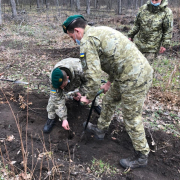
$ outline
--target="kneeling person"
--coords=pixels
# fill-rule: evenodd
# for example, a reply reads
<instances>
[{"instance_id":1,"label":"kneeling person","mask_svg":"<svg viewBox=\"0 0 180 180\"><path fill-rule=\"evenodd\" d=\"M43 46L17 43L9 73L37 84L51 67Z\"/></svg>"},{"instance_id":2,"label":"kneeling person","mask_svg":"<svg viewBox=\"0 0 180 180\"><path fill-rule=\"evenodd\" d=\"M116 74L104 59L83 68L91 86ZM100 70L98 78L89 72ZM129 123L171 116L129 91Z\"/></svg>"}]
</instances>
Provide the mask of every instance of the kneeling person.
<instances>
[{"instance_id":1,"label":"kneeling person","mask_svg":"<svg viewBox=\"0 0 180 180\"><path fill-rule=\"evenodd\" d=\"M82 84L84 84L86 80L85 79L83 74L82 67L80 59L76 58L66 58L68 59L64 59L57 63L51 73L50 84L51 82L51 87L50 96L47 107L48 117L48 119L44 127L43 131L44 133L48 133L52 130L53 126L55 123L55 119L56 115L58 116L60 121L62 121L62 126L65 130L69 130L69 124L67 120L67 109L65 103L65 98L64 89L67 91L71 91L79 87L82 91ZM80 99L81 95L82 94L78 93L77 94L76 100Z\"/></svg>"}]
</instances>

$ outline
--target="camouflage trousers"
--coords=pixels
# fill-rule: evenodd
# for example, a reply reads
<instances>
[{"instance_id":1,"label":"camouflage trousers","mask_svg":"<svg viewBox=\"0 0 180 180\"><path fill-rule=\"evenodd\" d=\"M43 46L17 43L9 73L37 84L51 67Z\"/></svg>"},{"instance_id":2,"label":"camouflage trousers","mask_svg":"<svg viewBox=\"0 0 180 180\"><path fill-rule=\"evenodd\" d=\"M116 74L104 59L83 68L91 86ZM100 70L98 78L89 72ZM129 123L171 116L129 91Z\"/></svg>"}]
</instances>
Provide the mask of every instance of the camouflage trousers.
<instances>
[{"instance_id":1,"label":"camouflage trousers","mask_svg":"<svg viewBox=\"0 0 180 180\"><path fill-rule=\"evenodd\" d=\"M50 96L47 107L48 117L49 119L53 119L57 116L56 115L58 116L60 121L66 119L67 119L67 109L65 105L65 96L62 94L57 92L55 93L50 93Z\"/></svg>"},{"instance_id":2,"label":"camouflage trousers","mask_svg":"<svg viewBox=\"0 0 180 180\"><path fill-rule=\"evenodd\" d=\"M148 53L143 53L143 54L146 58L151 66L153 65L153 63L157 56L157 53L151 52L146 52Z\"/></svg>"},{"instance_id":3,"label":"camouflage trousers","mask_svg":"<svg viewBox=\"0 0 180 180\"><path fill-rule=\"evenodd\" d=\"M98 128L102 129L106 129L109 127L111 120L113 114L115 110L117 105L121 103L123 118L126 130L130 137L132 141L134 149L141 152L146 155L148 154L150 150L145 135L144 126L142 120L142 110L146 95L151 85L152 81L152 74L151 72L149 79L142 85L138 87L133 87L130 89L122 93L120 92L121 86L123 84L115 82L114 80L113 84L109 90L105 95L102 102L102 109L100 118L98 120L98 125L97 123Z\"/></svg>"}]
</instances>

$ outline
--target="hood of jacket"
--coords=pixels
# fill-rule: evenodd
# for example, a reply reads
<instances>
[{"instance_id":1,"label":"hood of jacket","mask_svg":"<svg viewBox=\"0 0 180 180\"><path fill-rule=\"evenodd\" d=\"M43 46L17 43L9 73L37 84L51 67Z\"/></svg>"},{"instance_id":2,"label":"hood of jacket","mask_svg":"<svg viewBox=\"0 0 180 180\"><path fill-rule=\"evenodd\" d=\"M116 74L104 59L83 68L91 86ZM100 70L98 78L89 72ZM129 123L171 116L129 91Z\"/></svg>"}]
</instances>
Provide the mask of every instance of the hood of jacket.
<instances>
[{"instance_id":1,"label":"hood of jacket","mask_svg":"<svg viewBox=\"0 0 180 180\"><path fill-rule=\"evenodd\" d=\"M163 10L167 7L168 3L168 0L162 0L160 5L158 6L154 6L151 4L151 0L148 0L147 3L148 9L152 12L158 12Z\"/></svg>"}]
</instances>

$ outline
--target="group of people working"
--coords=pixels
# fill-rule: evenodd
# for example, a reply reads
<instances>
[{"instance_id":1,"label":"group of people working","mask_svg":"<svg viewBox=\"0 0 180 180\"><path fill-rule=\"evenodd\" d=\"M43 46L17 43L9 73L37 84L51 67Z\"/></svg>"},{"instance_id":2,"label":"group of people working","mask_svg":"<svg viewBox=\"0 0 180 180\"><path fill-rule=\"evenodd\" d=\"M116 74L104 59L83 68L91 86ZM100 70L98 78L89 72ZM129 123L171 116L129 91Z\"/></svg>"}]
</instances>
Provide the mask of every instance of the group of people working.
<instances>
[{"instance_id":1,"label":"group of people working","mask_svg":"<svg viewBox=\"0 0 180 180\"><path fill-rule=\"evenodd\" d=\"M159 53L163 53L170 45L170 41L172 37L173 17L171 9L167 7L169 0L150 0L140 8L135 20L134 26L127 37L120 32L109 27L103 26L95 27L89 25L82 15L77 15L69 16L64 22L62 26L64 33L68 34L74 42L80 45L80 58L69 58L62 60L56 64L51 74L51 87L50 96L47 107L48 119L43 130L46 134L52 130L57 115L62 122L62 127L66 130L70 129L67 117L67 110L65 104L64 88L69 91L78 87L83 90L76 94L74 99L86 105L91 103L99 89L103 89L104 95L102 102L102 107L100 116L96 125L89 122L87 126L88 131L92 132L98 139L103 140L107 130L111 122L111 118L118 104L121 103L124 124L127 132L131 139L135 151L134 156L120 160L120 165L125 168L130 167L131 169L146 166L148 162L148 156L150 149L148 145L142 120L142 110L145 99L152 82L153 74L153 63ZM108 80L105 84L101 86L101 74L102 70L108 74Z\"/></svg>"}]
</instances>

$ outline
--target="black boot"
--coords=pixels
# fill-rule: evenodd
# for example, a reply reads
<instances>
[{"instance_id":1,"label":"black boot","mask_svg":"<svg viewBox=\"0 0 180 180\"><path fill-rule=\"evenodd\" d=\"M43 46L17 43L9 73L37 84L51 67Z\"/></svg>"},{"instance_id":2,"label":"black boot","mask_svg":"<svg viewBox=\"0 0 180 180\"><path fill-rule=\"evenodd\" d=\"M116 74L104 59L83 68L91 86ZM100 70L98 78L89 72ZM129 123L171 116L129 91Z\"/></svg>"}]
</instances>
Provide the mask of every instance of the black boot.
<instances>
[{"instance_id":1,"label":"black boot","mask_svg":"<svg viewBox=\"0 0 180 180\"><path fill-rule=\"evenodd\" d=\"M46 133L50 133L55 123L55 119L49 119L49 117L43 129L43 132Z\"/></svg>"},{"instance_id":2,"label":"black boot","mask_svg":"<svg viewBox=\"0 0 180 180\"><path fill-rule=\"evenodd\" d=\"M136 152L135 150L135 155L132 157L125 159L121 159L120 161L120 165L125 168L131 167L130 168L132 169L146 166L148 162L148 155L145 155L140 152Z\"/></svg>"},{"instance_id":3,"label":"black boot","mask_svg":"<svg viewBox=\"0 0 180 180\"><path fill-rule=\"evenodd\" d=\"M99 116L101 113L101 108L98 104L98 106L94 106L95 113L96 112Z\"/></svg>"},{"instance_id":4,"label":"black boot","mask_svg":"<svg viewBox=\"0 0 180 180\"><path fill-rule=\"evenodd\" d=\"M96 138L100 140L104 140L105 132L102 130L97 128L97 126L92 124L92 123L89 122L86 129L87 131L94 134ZM83 127L85 127L86 123L85 121L83 124Z\"/></svg>"}]
</instances>

